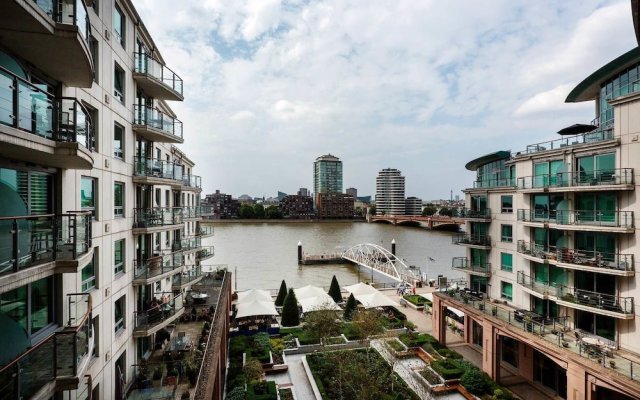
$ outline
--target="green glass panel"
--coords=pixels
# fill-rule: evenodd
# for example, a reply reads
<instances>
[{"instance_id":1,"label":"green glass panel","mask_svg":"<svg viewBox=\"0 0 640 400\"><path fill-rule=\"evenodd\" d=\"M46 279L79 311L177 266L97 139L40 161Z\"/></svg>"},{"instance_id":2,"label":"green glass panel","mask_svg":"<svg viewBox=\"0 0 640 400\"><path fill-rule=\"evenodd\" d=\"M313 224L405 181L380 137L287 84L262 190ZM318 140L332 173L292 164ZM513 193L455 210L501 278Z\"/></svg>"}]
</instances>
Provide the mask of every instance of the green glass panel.
<instances>
[{"instance_id":1,"label":"green glass panel","mask_svg":"<svg viewBox=\"0 0 640 400\"><path fill-rule=\"evenodd\" d=\"M504 270L508 271L512 271L513 262L513 258L512 254L508 253L501 253L501 269Z\"/></svg>"},{"instance_id":2,"label":"green glass panel","mask_svg":"<svg viewBox=\"0 0 640 400\"><path fill-rule=\"evenodd\" d=\"M82 177L81 184L81 207L95 207L94 188L94 179L86 177Z\"/></svg>"},{"instance_id":3,"label":"green glass panel","mask_svg":"<svg viewBox=\"0 0 640 400\"><path fill-rule=\"evenodd\" d=\"M50 306L52 302L51 283L50 279L45 278L37 281L31 284L31 316L32 334L38 331L48 325L52 322L51 317L52 314Z\"/></svg>"},{"instance_id":4,"label":"green glass panel","mask_svg":"<svg viewBox=\"0 0 640 400\"><path fill-rule=\"evenodd\" d=\"M562 286L567 284L567 270L553 266L549 266L549 280L552 286Z\"/></svg>"},{"instance_id":5,"label":"green glass panel","mask_svg":"<svg viewBox=\"0 0 640 400\"><path fill-rule=\"evenodd\" d=\"M16 289L0 294L0 312L15 321L20 328L26 333L28 328L27 317L27 286L25 285ZM5 327L2 329L12 328L14 327Z\"/></svg>"},{"instance_id":6,"label":"green glass panel","mask_svg":"<svg viewBox=\"0 0 640 400\"><path fill-rule=\"evenodd\" d=\"M538 263L533 263L534 269L534 278L535 282L547 284L549 281L549 270L548 265L546 265Z\"/></svg>"}]
</instances>

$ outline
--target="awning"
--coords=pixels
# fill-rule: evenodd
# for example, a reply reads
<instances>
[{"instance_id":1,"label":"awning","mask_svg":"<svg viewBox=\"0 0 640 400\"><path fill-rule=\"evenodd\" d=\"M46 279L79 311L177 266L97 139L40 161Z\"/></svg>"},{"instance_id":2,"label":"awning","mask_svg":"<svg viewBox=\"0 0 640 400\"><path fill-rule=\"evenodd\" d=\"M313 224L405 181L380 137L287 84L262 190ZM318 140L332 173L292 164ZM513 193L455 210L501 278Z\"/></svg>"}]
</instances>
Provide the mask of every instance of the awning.
<instances>
[{"instance_id":1,"label":"awning","mask_svg":"<svg viewBox=\"0 0 640 400\"><path fill-rule=\"evenodd\" d=\"M398 307L400 305L387 296L377 291L374 293L354 295L355 299L362 303L365 308L371 308L389 306Z\"/></svg>"},{"instance_id":2,"label":"awning","mask_svg":"<svg viewBox=\"0 0 640 400\"><path fill-rule=\"evenodd\" d=\"M455 308L451 307L447 307L447 309L451 311L452 313L461 318L464 317L465 314L461 311Z\"/></svg>"},{"instance_id":3,"label":"awning","mask_svg":"<svg viewBox=\"0 0 640 400\"><path fill-rule=\"evenodd\" d=\"M294 292L298 301L305 298L311 298L319 296L325 295L326 293L322 288L310 285L297 289L294 289Z\"/></svg>"},{"instance_id":4,"label":"awning","mask_svg":"<svg viewBox=\"0 0 640 400\"><path fill-rule=\"evenodd\" d=\"M325 293L324 295L320 295L315 297L309 297L301 299L298 299L298 301L301 306L304 313L309 312L324 310L342 310L329 295Z\"/></svg>"},{"instance_id":5,"label":"awning","mask_svg":"<svg viewBox=\"0 0 640 400\"><path fill-rule=\"evenodd\" d=\"M237 293L238 297L237 303L239 304L256 300L263 301L269 301L274 302L269 292L264 290L254 289L249 290Z\"/></svg>"},{"instance_id":6,"label":"awning","mask_svg":"<svg viewBox=\"0 0 640 400\"><path fill-rule=\"evenodd\" d=\"M273 302L265 301L256 300L248 302L242 303L237 305L237 311L236 318L243 318L253 316L259 316L278 315L278 313Z\"/></svg>"},{"instance_id":7,"label":"awning","mask_svg":"<svg viewBox=\"0 0 640 400\"><path fill-rule=\"evenodd\" d=\"M378 292L373 286L363 283L358 283L353 285L347 286L345 286L344 289L355 296L359 294L368 294Z\"/></svg>"}]
</instances>

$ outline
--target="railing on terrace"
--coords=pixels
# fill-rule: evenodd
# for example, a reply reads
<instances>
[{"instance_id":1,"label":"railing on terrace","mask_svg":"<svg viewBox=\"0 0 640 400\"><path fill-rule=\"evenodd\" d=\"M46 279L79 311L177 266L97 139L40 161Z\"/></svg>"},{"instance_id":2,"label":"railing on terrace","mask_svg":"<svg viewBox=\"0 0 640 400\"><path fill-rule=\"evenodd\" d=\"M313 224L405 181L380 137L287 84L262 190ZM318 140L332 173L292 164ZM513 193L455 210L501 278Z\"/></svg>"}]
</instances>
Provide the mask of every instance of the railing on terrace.
<instances>
[{"instance_id":1,"label":"railing on terrace","mask_svg":"<svg viewBox=\"0 0 640 400\"><path fill-rule=\"evenodd\" d=\"M627 254L612 252L593 250L574 249L572 248L547 246L519 240L517 246L517 251L522 254L529 255L538 258L556 261L559 263L570 264L622 271L634 271L634 259L633 254Z\"/></svg>"},{"instance_id":2,"label":"railing on terrace","mask_svg":"<svg viewBox=\"0 0 640 400\"><path fill-rule=\"evenodd\" d=\"M141 125L146 126L160 130L168 134L181 138L183 138L183 127L182 122L152 107L136 104L134 104L134 125Z\"/></svg>"},{"instance_id":3,"label":"railing on terrace","mask_svg":"<svg viewBox=\"0 0 640 400\"><path fill-rule=\"evenodd\" d=\"M134 159L134 175L139 176L152 177L177 180L182 180L183 173L184 169L183 165L161 160L135 156Z\"/></svg>"},{"instance_id":4,"label":"railing on terrace","mask_svg":"<svg viewBox=\"0 0 640 400\"><path fill-rule=\"evenodd\" d=\"M197 266L189 271L174 275L172 281L172 286L182 286L194 281L199 278L203 276L202 274L202 270L201 266Z\"/></svg>"},{"instance_id":5,"label":"railing on terrace","mask_svg":"<svg viewBox=\"0 0 640 400\"><path fill-rule=\"evenodd\" d=\"M196 236L209 236L214 235L214 227L209 225L203 226L199 225L196 232ZM203 212L204 214L204 210L202 210Z\"/></svg>"},{"instance_id":6,"label":"railing on terrace","mask_svg":"<svg viewBox=\"0 0 640 400\"><path fill-rule=\"evenodd\" d=\"M184 266L184 254L180 251L177 252L169 253L168 254L151 257L145 260L134 260L134 279L150 279L168 273Z\"/></svg>"},{"instance_id":7,"label":"railing on terrace","mask_svg":"<svg viewBox=\"0 0 640 400\"><path fill-rule=\"evenodd\" d=\"M146 74L161 82L165 86L180 94L182 97L183 93L183 80L169 68L161 64L153 58L150 54L135 52L135 73Z\"/></svg>"},{"instance_id":8,"label":"railing on terrace","mask_svg":"<svg viewBox=\"0 0 640 400\"><path fill-rule=\"evenodd\" d=\"M204 246L201 248L203 249L196 252L196 260L203 260L207 258L212 257L214 254L214 246Z\"/></svg>"},{"instance_id":9,"label":"railing on terrace","mask_svg":"<svg viewBox=\"0 0 640 400\"><path fill-rule=\"evenodd\" d=\"M183 207L153 207L151 208L134 208L134 228L144 228L179 224L183 222Z\"/></svg>"},{"instance_id":10,"label":"railing on terrace","mask_svg":"<svg viewBox=\"0 0 640 400\"><path fill-rule=\"evenodd\" d=\"M473 188L483 188L504 187L516 187L516 178L501 178L503 179L498 179L476 180L473 184Z\"/></svg>"},{"instance_id":11,"label":"railing on terrace","mask_svg":"<svg viewBox=\"0 0 640 400\"><path fill-rule=\"evenodd\" d=\"M183 218L199 218L201 215L201 211L202 211L200 206L192 206L188 207L183 207L183 213L182 211Z\"/></svg>"},{"instance_id":12,"label":"railing on terrace","mask_svg":"<svg viewBox=\"0 0 640 400\"><path fill-rule=\"evenodd\" d=\"M461 208L463 209L458 209L458 217L464 218L475 219L491 219L491 210L488 208L482 210L478 210L466 208Z\"/></svg>"},{"instance_id":13,"label":"railing on terrace","mask_svg":"<svg viewBox=\"0 0 640 400\"><path fill-rule=\"evenodd\" d=\"M85 3L83 0L47 0L49 1L36 0L32 1L56 22L61 24L77 26L79 31L85 40L86 42L90 36L90 24Z\"/></svg>"},{"instance_id":14,"label":"railing on terrace","mask_svg":"<svg viewBox=\"0 0 640 400\"><path fill-rule=\"evenodd\" d=\"M192 175L184 175L182 179L183 179L183 183L184 185L189 187L200 188L202 187L201 182L201 178L200 176Z\"/></svg>"},{"instance_id":15,"label":"railing on terrace","mask_svg":"<svg viewBox=\"0 0 640 400\"><path fill-rule=\"evenodd\" d=\"M183 238L181 242L181 248L183 251L187 251L197 249L202 246L200 237L196 236L197 237Z\"/></svg>"},{"instance_id":16,"label":"railing on terrace","mask_svg":"<svg viewBox=\"0 0 640 400\"><path fill-rule=\"evenodd\" d=\"M491 272L491 264L487 262L481 263L471 263L469 259L465 257L454 257L452 260L452 268L466 271L470 271L487 274Z\"/></svg>"},{"instance_id":17,"label":"railing on terrace","mask_svg":"<svg viewBox=\"0 0 640 400\"><path fill-rule=\"evenodd\" d=\"M13 127L40 137L59 142L71 142L80 144L92 151L94 147L94 140L91 119L88 112L77 99L66 97L56 97L43 90L42 85L37 86L15 75L8 70L0 66L0 123Z\"/></svg>"},{"instance_id":18,"label":"railing on terrace","mask_svg":"<svg viewBox=\"0 0 640 400\"><path fill-rule=\"evenodd\" d=\"M0 276L32 267L36 265L57 260L76 260L91 249L91 212L74 212L60 215L51 214L27 216L5 217L0 217L0 232L6 233L0 243Z\"/></svg>"},{"instance_id":19,"label":"railing on terrace","mask_svg":"<svg viewBox=\"0 0 640 400\"><path fill-rule=\"evenodd\" d=\"M531 222L549 222L561 225L574 225L597 226L625 228L634 228L634 216L633 211L611 211L589 210L575 210L571 211L567 210L541 210L519 209L517 215L518 221Z\"/></svg>"},{"instance_id":20,"label":"railing on terrace","mask_svg":"<svg viewBox=\"0 0 640 400\"><path fill-rule=\"evenodd\" d=\"M91 323L91 303L89 294L70 294L68 299L70 316L65 326L43 341L30 348L16 359L0 368L0 399L15 399L30 398L46 384L57 378L75 377L92 352L93 348L93 341Z\"/></svg>"},{"instance_id":21,"label":"railing on terrace","mask_svg":"<svg viewBox=\"0 0 640 400\"><path fill-rule=\"evenodd\" d=\"M149 330L163 323L172 317L177 313L183 309L183 300L182 293L175 296L170 292L163 292L161 293L154 293L154 296L160 304L147 310L134 312L135 329L136 331Z\"/></svg>"},{"instance_id":22,"label":"railing on terrace","mask_svg":"<svg viewBox=\"0 0 640 400\"><path fill-rule=\"evenodd\" d=\"M543 340L594 362L600 360L600 365L633 380L638 380L640 369L640 363L625 358L623 354L614 350L618 347L616 343L609 351L593 351L593 346L587 346L581 343L577 345L564 340L570 330L569 318L563 317L546 319L541 322L529 320L525 318L516 318L517 311L493 304L488 299L463 299L462 292L458 291L450 291L443 293L458 302L466 303L461 309L462 311L466 307L470 307L492 317L502 321L522 331L532 333ZM614 355L615 367L608 363L608 358Z\"/></svg>"},{"instance_id":23,"label":"railing on terrace","mask_svg":"<svg viewBox=\"0 0 640 400\"><path fill-rule=\"evenodd\" d=\"M517 245L517 252L523 254L532 256L538 258L543 259L547 259L554 252L550 250L549 246L533 243L535 242L527 242L523 240L518 240Z\"/></svg>"},{"instance_id":24,"label":"railing on terrace","mask_svg":"<svg viewBox=\"0 0 640 400\"><path fill-rule=\"evenodd\" d=\"M610 140L614 138L613 125L602 129L597 129L591 132L586 133L573 136L564 137L559 139L528 145L522 153L527 154L537 153L537 152L564 148L583 144L594 143Z\"/></svg>"},{"instance_id":25,"label":"railing on terrace","mask_svg":"<svg viewBox=\"0 0 640 400\"><path fill-rule=\"evenodd\" d=\"M634 181L632 168L597 170L589 172L561 172L554 174L546 174L522 177L518 178L518 189L524 189L574 187L579 187L599 185L632 185Z\"/></svg>"},{"instance_id":26,"label":"railing on terrace","mask_svg":"<svg viewBox=\"0 0 640 400\"><path fill-rule=\"evenodd\" d=\"M452 242L455 244L473 245L482 246L491 246L491 237L487 235L469 234L458 234L452 236Z\"/></svg>"}]
</instances>

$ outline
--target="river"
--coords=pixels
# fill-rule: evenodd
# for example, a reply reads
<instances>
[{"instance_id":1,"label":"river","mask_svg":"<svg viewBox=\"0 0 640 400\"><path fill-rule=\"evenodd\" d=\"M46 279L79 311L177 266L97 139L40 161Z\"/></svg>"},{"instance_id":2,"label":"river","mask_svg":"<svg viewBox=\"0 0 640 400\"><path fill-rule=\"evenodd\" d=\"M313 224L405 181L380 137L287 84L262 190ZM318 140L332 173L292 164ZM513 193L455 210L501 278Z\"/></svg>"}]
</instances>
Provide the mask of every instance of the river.
<instances>
[{"instance_id":1,"label":"river","mask_svg":"<svg viewBox=\"0 0 640 400\"><path fill-rule=\"evenodd\" d=\"M341 286L357 283L358 279L371 282L371 272L348 264L307 266L299 267L297 261L297 244L301 240L305 254L330 254L361 243L377 244L390 250L392 240L396 240L396 255L408 265L414 265L427 273L429 279L436 278L439 273L452 278L464 276L451 268L451 258L465 255L464 247L452 244L451 232L426 230L422 228L363 222L291 223L270 222L266 223L214 222L215 235L204 239L203 245L215 245L215 256L205 262L206 265L226 264L231 272L238 272L234 278L238 290L251 289L277 289L284 278L288 287L298 288L309 284L328 287L334 273ZM374 275L374 282L385 280L381 275Z\"/></svg>"}]
</instances>

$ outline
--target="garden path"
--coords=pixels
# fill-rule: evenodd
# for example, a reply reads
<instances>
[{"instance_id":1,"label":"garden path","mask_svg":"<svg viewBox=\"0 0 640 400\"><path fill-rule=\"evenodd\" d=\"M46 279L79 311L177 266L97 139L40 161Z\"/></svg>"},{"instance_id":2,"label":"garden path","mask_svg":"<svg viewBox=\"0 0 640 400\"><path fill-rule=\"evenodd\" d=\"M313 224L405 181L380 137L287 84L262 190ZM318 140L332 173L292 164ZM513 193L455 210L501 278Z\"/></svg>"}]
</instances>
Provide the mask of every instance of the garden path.
<instances>
[{"instance_id":1,"label":"garden path","mask_svg":"<svg viewBox=\"0 0 640 400\"><path fill-rule=\"evenodd\" d=\"M306 355L302 354L286 355L286 360L288 367L289 381L294 384L293 389L298 400L317 400L314 394L309 380L302 363L302 358Z\"/></svg>"},{"instance_id":2,"label":"garden path","mask_svg":"<svg viewBox=\"0 0 640 400\"><path fill-rule=\"evenodd\" d=\"M426 390L422 384L415 378L411 372L412 369L423 369L426 365L422 360L416 357L412 357L401 359L396 358L387 348L383 342L383 340L377 339L371 341L371 347L377 350L388 363L393 366L393 371L397 373L414 392L418 395L420 399L429 399L433 398Z\"/></svg>"},{"instance_id":3,"label":"garden path","mask_svg":"<svg viewBox=\"0 0 640 400\"><path fill-rule=\"evenodd\" d=\"M414 323L416 326L417 331L427 333L432 332L432 319L430 314L426 314L422 311L416 310L410 307L402 307L398 309L406 315L408 320ZM397 294L395 289L390 290L383 290L382 292L393 300L399 303L401 296ZM417 290L417 294L432 292L434 288L421 288Z\"/></svg>"}]
</instances>

